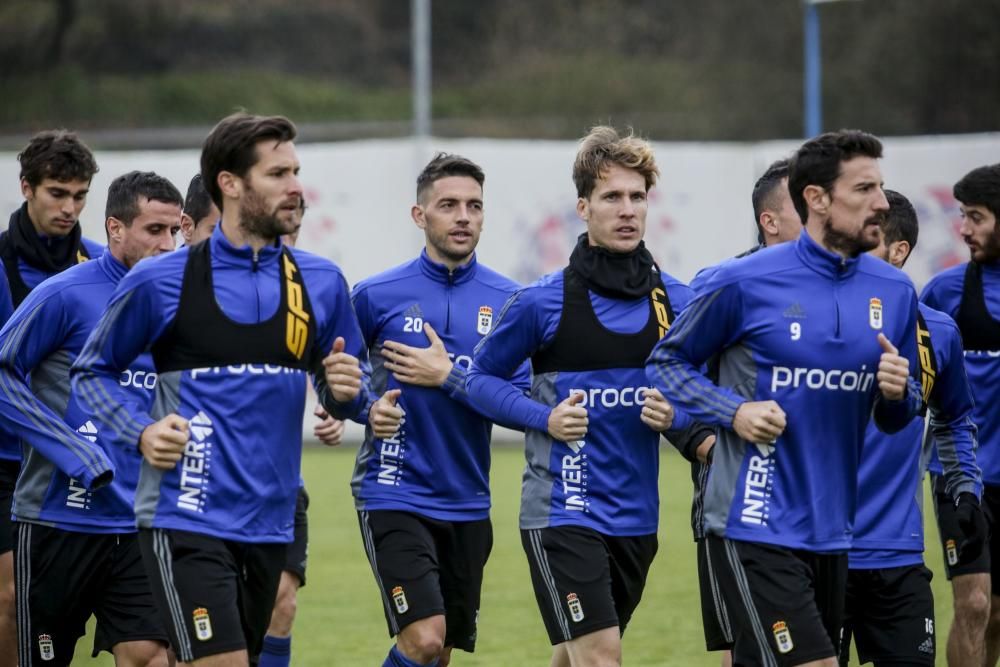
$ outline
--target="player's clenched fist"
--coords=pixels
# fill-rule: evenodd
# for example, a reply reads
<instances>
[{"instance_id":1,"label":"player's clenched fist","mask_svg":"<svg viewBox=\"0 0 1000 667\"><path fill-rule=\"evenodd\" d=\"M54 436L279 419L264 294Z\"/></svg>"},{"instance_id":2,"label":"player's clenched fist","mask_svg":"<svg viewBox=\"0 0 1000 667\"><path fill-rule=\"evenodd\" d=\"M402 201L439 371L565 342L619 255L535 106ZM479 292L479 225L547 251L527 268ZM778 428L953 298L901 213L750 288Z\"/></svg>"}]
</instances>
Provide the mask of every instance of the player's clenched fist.
<instances>
[{"instance_id":1,"label":"player's clenched fist","mask_svg":"<svg viewBox=\"0 0 1000 667\"><path fill-rule=\"evenodd\" d=\"M665 431L670 428L674 418L674 410L672 406L657 389L652 389L645 392L644 402L640 416L641 421L655 431L660 432Z\"/></svg>"},{"instance_id":2,"label":"player's clenched fist","mask_svg":"<svg viewBox=\"0 0 1000 667\"><path fill-rule=\"evenodd\" d=\"M372 405L369 411L369 423L376 438L383 439L390 438L396 434L399 429L403 416L403 410L397 406L397 400L401 393L400 389L393 389L387 391L376 401Z\"/></svg>"},{"instance_id":3,"label":"player's clenched fist","mask_svg":"<svg viewBox=\"0 0 1000 667\"><path fill-rule=\"evenodd\" d=\"M344 352L345 342L343 337L336 337L331 352L323 360L325 371L326 381L334 400L339 403L346 403L355 399L360 394L362 375L359 361L356 357Z\"/></svg>"},{"instance_id":4,"label":"player's clenched fist","mask_svg":"<svg viewBox=\"0 0 1000 667\"><path fill-rule=\"evenodd\" d=\"M767 401L750 401L742 403L739 407L733 419L733 430L744 440L758 444L772 444L783 432L786 426L786 415L776 401L769 400Z\"/></svg>"},{"instance_id":5,"label":"player's clenched fist","mask_svg":"<svg viewBox=\"0 0 1000 667\"><path fill-rule=\"evenodd\" d=\"M189 439L189 428L188 421L176 414L170 414L145 428L140 437L139 448L144 457L153 467L163 470L172 470L182 457L186 444Z\"/></svg>"},{"instance_id":6,"label":"player's clenched fist","mask_svg":"<svg viewBox=\"0 0 1000 667\"><path fill-rule=\"evenodd\" d=\"M318 405L314 410L314 414L319 420L314 426L314 436L323 444L330 447L338 446L341 444L344 430L344 421L331 417L322 406Z\"/></svg>"},{"instance_id":7,"label":"player's clenched fist","mask_svg":"<svg viewBox=\"0 0 1000 667\"><path fill-rule=\"evenodd\" d=\"M583 439L586 435L588 424L587 410L579 405L584 399L584 393L577 392L571 395L556 406L551 412L548 419L547 430L554 439L565 442L570 442Z\"/></svg>"},{"instance_id":8,"label":"player's clenched fist","mask_svg":"<svg viewBox=\"0 0 1000 667\"><path fill-rule=\"evenodd\" d=\"M909 375L909 359L899 355L897 349L881 332L878 336L878 341L883 351L879 363L877 377L880 391L886 399L895 401L902 400L906 394L906 388Z\"/></svg>"}]
</instances>

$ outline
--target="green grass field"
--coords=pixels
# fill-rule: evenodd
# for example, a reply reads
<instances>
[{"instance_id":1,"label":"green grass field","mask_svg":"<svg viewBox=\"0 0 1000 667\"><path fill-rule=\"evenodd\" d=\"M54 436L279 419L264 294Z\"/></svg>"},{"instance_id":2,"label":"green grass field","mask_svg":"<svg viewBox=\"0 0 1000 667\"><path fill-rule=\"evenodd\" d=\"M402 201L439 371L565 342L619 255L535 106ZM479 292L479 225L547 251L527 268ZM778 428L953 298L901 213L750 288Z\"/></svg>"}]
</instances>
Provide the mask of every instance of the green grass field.
<instances>
[{"instance_id":1,"label":"green grass field","mask_svg":"<svg viewBox=\"0 0 1000 667\"><path fill-rule=\"evenodd\" d=\"M311 498L308 586L301 590L293 643L293 665L307 667L380 666L390 645L372 573L364 554L348 484L354 460L353 447L345 446L335 451L309 447L304 454L303 473ZM661 494L660 548L650 574L646 592L624 638L624 663L635 666L717 666L718 657L703 650L694 547L689 526L691 487L688 465L671 450L665 448L660 478ZM476 654L455 653L452 665L502 667L547 665L551 650L538 614L517 529L517 516L523 455L518 447L496 447L492 477L495 546L486 570ZM951 620L950 589L942 574L936 578L938 665L944 665L943 646ZM930 521L927 534L927 564L936 573L942 572L936 529ZM87 658L92 642L89 636L78 643L77 662L112 666L113 662L107 654L92 662Z\"/></svg>"}]
</instances>

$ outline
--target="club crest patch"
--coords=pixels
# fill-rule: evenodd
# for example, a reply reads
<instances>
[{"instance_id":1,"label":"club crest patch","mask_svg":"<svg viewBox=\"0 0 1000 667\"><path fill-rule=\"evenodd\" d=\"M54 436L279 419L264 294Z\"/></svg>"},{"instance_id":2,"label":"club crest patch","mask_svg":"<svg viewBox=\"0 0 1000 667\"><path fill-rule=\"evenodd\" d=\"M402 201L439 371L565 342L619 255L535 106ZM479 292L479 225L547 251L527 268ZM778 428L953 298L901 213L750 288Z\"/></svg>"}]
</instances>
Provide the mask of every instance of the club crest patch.
<instances>
[{"instance_id":1,"label":"club crest patch","mask_svg":"<svg viewBox=\"0 0 1000 667\"><path fill-rule=\"evenodd\" d=\"M213 633L210 618L207 609L203 608L196 608L193 612L193 618L196 638L201 641L207 641L213 637Z\"/></svg>"},{"instance_id":2,"label":"club crest patch","mask_svg":"<svg viewBox=\"0 0 1000 667\"><path fill-rule=\"evenodd\" d=\"M950 539L945 542L945 548L948 564L949 566L953 566L957 565L959 560L958 556L957 547L955 540Z\"/></svg>"},{"instance_id":3,"label":"club crest patch","mask_svg":"<svg viewBox=\"0 0 1000 667\"><path fill-rule=\"evenodd\" d=\"M408 612L408 602L403 589L401 586L397 586L392 589L391 596L394 602L397 612L401 614Z\"/></svg>"},{"instance_id":4,"label":"club crest patch","mask_svg":"<svg viewBox=\"0 0 1000 667\"><path fill-rule=\"evenodd\" d=\"M567 605L571 615L572 620L575 622L580 622L585 618L581 602L575 593L569 593L567 596Z\"/></svg>"},{"instance_id":5,"label":"club crest patch","mask_svg":"<svg viewBox=\"0 0 1000 667\"><path fill-rule=\"evenodd\" d=\"M493 319L493 309L489 306L481 306L478 311L477 328L477 332L481 335L485 335L489 333L492 327Z\"/></svg>"},{"instance_id":6,"label":"club crest patch","mask_svg":"<svg viewBox=\"0 0 1000 667\"><path fill-rule=\"evenodd\" d=\"M47 634L42 634L38 636L38 642L40 657L42 661L51 661L55 659L54 646L51 636Z\"/></svg>"},{"instance_id":7,"label":"club crest patch","mask_svg":"<svg viewBox=\"0 0 1000 667\"><path fill-rule=\"evenodd\" d=\"M773 632L779 653L786 654L793 650L794 646L791 635L786 623L783 621L779 621L772 625Z\"/></svg>"},{"instance_id":8,"label":"club crest patch","mask_svg":"<svg viewBox=\"0 0 1000 667\"><path fill-rule=\"evenodd\" d=\"M869 322L872 329L879 330L883 329L883 312L882 303L879 298L874 297L870 299L869 308Z\"/></svg>"}]
</instances>

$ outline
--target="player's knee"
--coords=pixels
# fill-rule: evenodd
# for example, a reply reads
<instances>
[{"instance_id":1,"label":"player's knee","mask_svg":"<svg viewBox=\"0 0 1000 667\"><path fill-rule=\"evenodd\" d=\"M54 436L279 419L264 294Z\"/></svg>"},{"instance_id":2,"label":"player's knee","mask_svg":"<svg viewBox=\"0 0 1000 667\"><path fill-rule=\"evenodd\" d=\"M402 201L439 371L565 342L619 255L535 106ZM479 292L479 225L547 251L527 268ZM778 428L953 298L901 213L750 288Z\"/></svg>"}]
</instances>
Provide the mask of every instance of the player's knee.
<instances>
[{"instance_id":1,"label":"player's knee","mask_svg":"<svg viewBox=\"0 0 1000 667\"><path fill-rule=\"evenodd\" d=\"M440 658L444 648L444 639L440 632L435 627L417 623L407 627L399 637L400 648L410 658L421 663L427 663Z\"/></svg>"},{"instance_id":2,"label":"player's knee","mask_svg":"<svg viewBox=\"0 0 1000 667\"><path fill-rule=\"evenodd\" d=\"M0 615L8 615L13 613L15 602L15 584L12 578L10 581L0 581Z\"/></svg>"},{"instance_id":3,"label":"player's knee","mask_svg":"<svg viewBox=\"0 0 1000 667\"><path fill-rule=\"evenodd\" d=\"M977 588L966 591L960 598L955 599L954 613L958 622L969 625L980 626L997 618L997 613L1000 609L993 609L991 615L991 602L989 593Z\"/></svg>"},{"instance_id":4,"label":"player's knee","mask_svg":"<svg viewBox=\"0 0 1000 667\"><path fill-rule=\"evenodd\" d=\"M170 667L170 661L167 648L159 643L151 641L138 641L116 645L114 652L116 664L125 667Z\"/></svg>"}]
</instances>

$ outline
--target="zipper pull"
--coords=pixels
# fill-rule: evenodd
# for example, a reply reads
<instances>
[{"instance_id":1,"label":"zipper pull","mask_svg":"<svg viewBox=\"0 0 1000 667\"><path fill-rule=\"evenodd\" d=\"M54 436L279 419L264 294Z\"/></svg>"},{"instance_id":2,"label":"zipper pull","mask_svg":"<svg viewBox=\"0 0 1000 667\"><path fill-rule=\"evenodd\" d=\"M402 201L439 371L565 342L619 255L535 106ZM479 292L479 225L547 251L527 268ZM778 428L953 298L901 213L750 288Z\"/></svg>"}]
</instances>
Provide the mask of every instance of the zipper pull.
<instances>
[{"instance_id":1,"label":"zipper pull","mask_svg":"<svg viewBox=\"0 0 1000 667\"><path fill-rule=\"evenodd\" d=\"M258 268L259 256L259 250L254 250L252 257L252 272L256 272Z\"/></svg>"}]
</instances>

